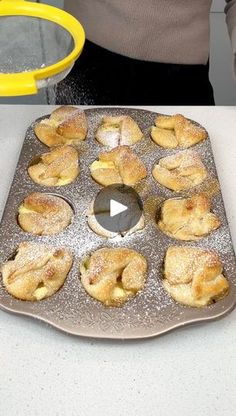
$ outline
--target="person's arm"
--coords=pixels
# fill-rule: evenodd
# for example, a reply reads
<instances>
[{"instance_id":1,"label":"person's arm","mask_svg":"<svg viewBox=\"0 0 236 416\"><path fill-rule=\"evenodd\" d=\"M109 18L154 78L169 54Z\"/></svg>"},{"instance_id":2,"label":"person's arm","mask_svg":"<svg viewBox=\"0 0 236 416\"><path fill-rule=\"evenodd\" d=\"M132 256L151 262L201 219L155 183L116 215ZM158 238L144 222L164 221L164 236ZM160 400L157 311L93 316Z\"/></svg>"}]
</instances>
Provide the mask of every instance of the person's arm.
<instances>
[{"instance_id":1,"label":"person's arm","mask_svg":"<svg viewBox=\"0 0 236 416\"><path fill-rule=\"evenodd\" d=\"M236 77L236 0L226 0L227 5L226 5L225 9L226 17L226 21L227 23L230 36L233 50L234 56L234 73Z\"/></svg>"}]
</instances>

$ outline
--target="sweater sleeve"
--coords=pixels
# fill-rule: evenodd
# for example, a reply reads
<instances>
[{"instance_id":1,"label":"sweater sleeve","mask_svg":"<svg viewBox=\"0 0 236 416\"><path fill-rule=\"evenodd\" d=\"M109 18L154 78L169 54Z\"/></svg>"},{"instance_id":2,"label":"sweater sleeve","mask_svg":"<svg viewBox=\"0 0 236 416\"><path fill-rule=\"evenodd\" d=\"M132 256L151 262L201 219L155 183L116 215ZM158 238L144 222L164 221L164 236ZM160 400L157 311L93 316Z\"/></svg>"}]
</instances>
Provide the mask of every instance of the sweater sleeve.
<instances>
[{"instance_id":1,"label":"sweater sleeve","mask_svg":"<svg viewBox=\"0 0 236 416\"><path fill-rule=\"evenodd\" d=\"M230 35L233 51L234 57L234 73L236 78L236 0L226 0L227 5L226 5L225 9L226 17L226 21L228 26L228 30Z\"/></svg>"}]
</instances>

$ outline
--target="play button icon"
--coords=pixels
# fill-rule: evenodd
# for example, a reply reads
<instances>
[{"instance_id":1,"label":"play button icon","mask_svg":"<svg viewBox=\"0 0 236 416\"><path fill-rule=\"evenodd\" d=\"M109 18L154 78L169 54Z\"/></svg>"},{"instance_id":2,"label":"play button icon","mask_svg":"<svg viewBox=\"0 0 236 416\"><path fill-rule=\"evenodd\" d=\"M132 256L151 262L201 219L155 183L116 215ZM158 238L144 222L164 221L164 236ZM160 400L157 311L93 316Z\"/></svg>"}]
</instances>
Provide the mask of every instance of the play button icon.
<instances>
[{"instance_id":1,"label":"play button icon","mask_svg":"<svg viewBox=\"0 0 236 416\"><path fill-rule=\"evenodd\" d=\"M110 202L110 216L113 217L122 213L123 212L125 212L128 208L127 206L120 203L112 199Z\"/></svg>"},{"instance_id":2,"label":"play button icon","mask_svg":"<svg viewBox=\"0 0 236 416\"><path fill-rule=\"evenodd\" d=\"M101 227L110 232L119 233L124 233L134 228L139 222L142 216L143 208L142 202L138 194L133 188L120 184L111 185L104 188L100 191L94 201L93 210L96 220L100 225Z\"/></svg>"}]
</instances>

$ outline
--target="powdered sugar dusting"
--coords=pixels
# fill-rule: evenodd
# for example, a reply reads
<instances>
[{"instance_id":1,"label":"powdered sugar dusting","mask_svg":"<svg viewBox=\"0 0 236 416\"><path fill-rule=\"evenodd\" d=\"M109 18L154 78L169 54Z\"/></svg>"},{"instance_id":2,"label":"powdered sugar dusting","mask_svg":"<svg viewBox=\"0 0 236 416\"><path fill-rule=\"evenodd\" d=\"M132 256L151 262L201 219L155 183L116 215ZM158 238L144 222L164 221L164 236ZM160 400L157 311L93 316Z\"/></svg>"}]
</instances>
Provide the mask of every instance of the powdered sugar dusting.
<instances>
[{"instance_id":1,"label":"powdered sugar dusting","mask_svg":"<svg viewBox=\"0 0 236 416\"><path fill-rule=\"evenodd\" d=\"M165 235L156 227L155 220L156 210L162 201L177 194L159 185L152 176L151 172L156 161L163 157L173 154L180 150L163 150L150 139L150 129L158 114L142 110L118 108L99 108L85 110L88 120L89 130L87 139L77 147L79 152L80 174L72 184L59 187L46 187L35 184L28 175L27 168L30 162L35 156L46 152L48 148L36 139L32 127L28 129L5 211L3 216L0 234L1 247L0 262L4 261L11 256L21 241L31 241L59 247L66 247L71 251L74 257L73 265L63 287L52 297L36 303L19 301L8 295L1 283L0 288L0 305L8 309L40 318L66 331L79 335L118 338L127 338L144 337L162 333L174 327L194 321L198 321L216 317L231 309L235 302L236 269L234 254L218 182L209 139L195 146L194 150L201 158L209 173L208 179L201 186L201 191L211 192L210 180L215 185L212 194L212 211L223 221L220 228L198 242L177 242L180 247L184 245L211 249L218 252L224 265L224 272L232 284L229 296L213 305L200 309L184 307L174 302L166 292L162 284L162 269L165 252L170 245L176 244L176 241ZM145 229L133 234L108 240L98 236L88 227L86 217L87 209L101 188L90 176L89 166L97 159L100 153L110 149L95 141L94 134L103 116L124 115L132 116L138 123L144 133L144 138L132 148L147 167L148 177L135 186L144 202L146 223ZM79 276L79 266L83 258L92 252L103 247L127 247L138 251L146 257L148 264L148 274L144 290L120 308L107 308L89 296L82 287ZM33 236L22 231L16 221L17 208L25 197L32 192L45 192L61 196L72 205L75 214L73 221L63 232L53 236ZM188 192L183 192L177 196L188 196L200 189L196 188Z\"/></svg>"}]
</instances>

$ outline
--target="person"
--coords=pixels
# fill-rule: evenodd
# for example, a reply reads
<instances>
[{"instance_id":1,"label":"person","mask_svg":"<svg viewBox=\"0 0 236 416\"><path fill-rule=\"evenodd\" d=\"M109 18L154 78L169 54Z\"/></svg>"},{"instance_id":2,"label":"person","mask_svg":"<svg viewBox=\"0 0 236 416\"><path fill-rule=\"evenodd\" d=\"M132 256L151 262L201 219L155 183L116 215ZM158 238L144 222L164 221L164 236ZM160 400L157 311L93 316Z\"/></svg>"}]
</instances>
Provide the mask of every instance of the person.
<instances>
[{"instance_id":1,"label":"person","mask_svg":"<svg viewBox=\"0 0 236 416\"><path fill-rule=\"evenodd\" d=\"M87 39L82 55L77 61L69 76L58 86L57 95L57 103L77 104L132 105L214 105L214 94L209 78L209 39L210 35L209 19L212 0L81 0L65 0L65 9L79 19L85 29ZM226 18L234 52L236 52L236 0L226 0Z\"/></svg>"}]
</instances>

